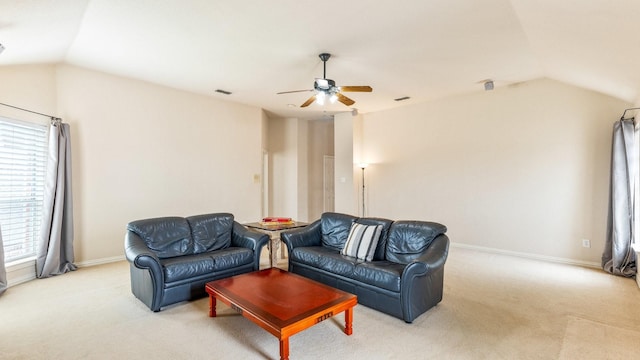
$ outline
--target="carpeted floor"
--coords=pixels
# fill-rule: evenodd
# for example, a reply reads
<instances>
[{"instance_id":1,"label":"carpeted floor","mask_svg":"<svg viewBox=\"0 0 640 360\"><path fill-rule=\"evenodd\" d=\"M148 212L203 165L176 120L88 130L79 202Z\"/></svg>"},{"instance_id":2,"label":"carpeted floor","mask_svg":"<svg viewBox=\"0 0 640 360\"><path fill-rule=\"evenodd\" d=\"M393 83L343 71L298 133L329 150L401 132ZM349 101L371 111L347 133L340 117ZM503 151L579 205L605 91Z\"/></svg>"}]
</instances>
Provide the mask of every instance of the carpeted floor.
<instances>
[{"instance_id":1,"label":"carpeted floor","mask_svg":"<svg viewBox=\"0 0 640 360\"><path fill-rule=\"evenodd\" d=\"M628 329L609 325L577 317L569 317L568 323L560 354L560 359L576 359L576 357L592 359L631 359L640 357L640 330L637 325L636 329Z\"/></svg>"},{"instance_id":2,"label":"carpeted floor","mask_svg":"<svg viewBox=\"0 0 640 360\"><path fill-rule=\"evenodd\" d=\"M612 276L598 270L505 256L452 247L445 271L445 293L443 302L409 324L360 305L354 310L354 334L347 337L342 331L344 316L336 316L290 338L290 359L608 359L637 358L640 354L640 291L633 280ZM155 314L130 294L128 264L123 262L86 268L58 277L33 281L10 288L0 299L0 359L279 359L279 348L276 338L219 302L219 318L208 318L208 299L177 304ZM278 264L286 269L286 260Z\"/></svg>"}]
</instances>

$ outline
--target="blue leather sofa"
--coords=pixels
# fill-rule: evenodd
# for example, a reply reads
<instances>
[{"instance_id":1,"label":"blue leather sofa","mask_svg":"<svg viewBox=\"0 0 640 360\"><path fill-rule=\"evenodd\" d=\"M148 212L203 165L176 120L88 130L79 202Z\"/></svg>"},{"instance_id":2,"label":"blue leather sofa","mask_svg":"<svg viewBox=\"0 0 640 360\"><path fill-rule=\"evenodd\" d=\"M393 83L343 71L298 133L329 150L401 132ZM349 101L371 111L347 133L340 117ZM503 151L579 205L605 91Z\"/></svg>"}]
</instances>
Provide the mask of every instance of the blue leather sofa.
<instances>
[{"instance_id":1,"label":"blue leather sofa","mask_svg":"<svg viewBox=\"0 0 640 360\"><path fill-rule=\"evenodd\" d=\"M204 288L207 282L240 274L258 270L262 248L269 240L268 235L249 230L235 221L233 215L228 213L218 213L186 217L165 217L133 221L128 224L125 237L125 255L130 264L131 282L131 292L154 312L160 311L161 307L206 295Z\"/></svg>"},{"instance_id":2,"label":"blue leather sofa","mask_svg":"<svg viewBox=\"0 0 640 360\"><path fill-rule=\"evenodd\" d=\"M444 266L448 255L449 240L445 233L447 229L444 225L433 222L417 221L395 221L378 218L358 218L350 215L335 213L323 213L321 218L304 228L281 233L281 239L287 246L289 254L289 271L357 295L359 303L399 318L410 324L415 318L440 302L443 297ZM380 225L382 229L372 260L368 261L340 254L347 240L353 222L368 225Z\"/></svg>"}]
</instances>

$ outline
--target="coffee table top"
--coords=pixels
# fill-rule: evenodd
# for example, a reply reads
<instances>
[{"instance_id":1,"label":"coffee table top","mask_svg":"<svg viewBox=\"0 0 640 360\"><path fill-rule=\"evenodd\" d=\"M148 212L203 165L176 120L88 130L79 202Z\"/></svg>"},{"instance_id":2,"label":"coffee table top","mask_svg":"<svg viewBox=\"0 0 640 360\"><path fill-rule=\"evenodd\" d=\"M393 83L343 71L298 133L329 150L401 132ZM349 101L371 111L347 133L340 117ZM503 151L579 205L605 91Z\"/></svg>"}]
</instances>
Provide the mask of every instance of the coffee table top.
<instances>
[{"instance_id":1,"label":"coffee table top","mask_svg":"<svg viewBox=\"0 0 640 360\"><path fill-rule=\"evenodd\" d=\"M297 222L278 224L264 225L259 222L255 222L244 224L246 227L267 231L280 231L293 229L305 227L309 224L304 222L299 222L295 221Z\"/></svg>"},{"instance_id":2,"label":"coffee table top","mask_svg":"<svg viewBox=\"0 0 640 360\"><path fill-rule=\"evenodd\" d=\"M347 304L351 307L357 304L357 297L352 294L330 287L299 275L290 273L278 268L271 268L263 270L231 277L210 282L206 284L206 289L210 294L213 292L229 300L237 310L246 311L257 317L279 331L289 326L319 314L327 316L327 310Z\"/></svg>"}]
</instances>

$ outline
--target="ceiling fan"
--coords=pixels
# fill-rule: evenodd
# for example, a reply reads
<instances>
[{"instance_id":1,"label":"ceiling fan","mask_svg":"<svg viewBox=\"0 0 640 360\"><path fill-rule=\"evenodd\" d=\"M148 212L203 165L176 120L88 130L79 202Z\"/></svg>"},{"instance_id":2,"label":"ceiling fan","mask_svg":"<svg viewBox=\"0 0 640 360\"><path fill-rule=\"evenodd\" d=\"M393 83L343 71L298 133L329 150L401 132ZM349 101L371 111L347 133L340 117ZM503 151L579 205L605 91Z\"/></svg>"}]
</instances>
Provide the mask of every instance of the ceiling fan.
<instances>
[{"instance_id":1,"label":"ceiling fan","mask_svg":"<svg viewBox=\"0 0 640 360\"><path fill-rule=\"evenodd\" d=\"M332 103L337 100L347 106L354 105L355 101L342 94L342 92L372 92L372 88L369 86L336 86L335 81L326 78L326 64L331 55L328 53L322 53L318 55L323 62L323 78L316 78L314 82L314 89L279 92L278 94L285 94L290 93L315 91L317 93L312 96L299 107L306 107L315 101L322 106L327 99Z\"/></svg>"}]
</instances>

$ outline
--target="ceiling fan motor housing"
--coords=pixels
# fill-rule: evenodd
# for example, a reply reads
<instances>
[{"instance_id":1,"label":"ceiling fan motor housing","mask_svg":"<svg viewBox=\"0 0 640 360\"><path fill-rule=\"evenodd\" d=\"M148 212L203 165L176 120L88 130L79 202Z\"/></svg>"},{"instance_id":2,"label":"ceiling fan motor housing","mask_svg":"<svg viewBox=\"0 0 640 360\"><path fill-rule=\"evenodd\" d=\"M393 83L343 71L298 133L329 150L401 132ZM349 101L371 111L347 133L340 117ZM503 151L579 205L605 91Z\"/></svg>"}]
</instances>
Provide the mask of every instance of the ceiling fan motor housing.
<instances>
[{"instance_id":1,"label":"ceiling fan motor housing","mask_svg":"<svg viewBox=\"0 0 640 360\"><path fill-rule=\"evenodd\" d=\"M314 89L318 91L321 91L326 92L334 88L335 88L335 81L330 79L316 79L314 82Z\"/></svg>"}]
</instances>

